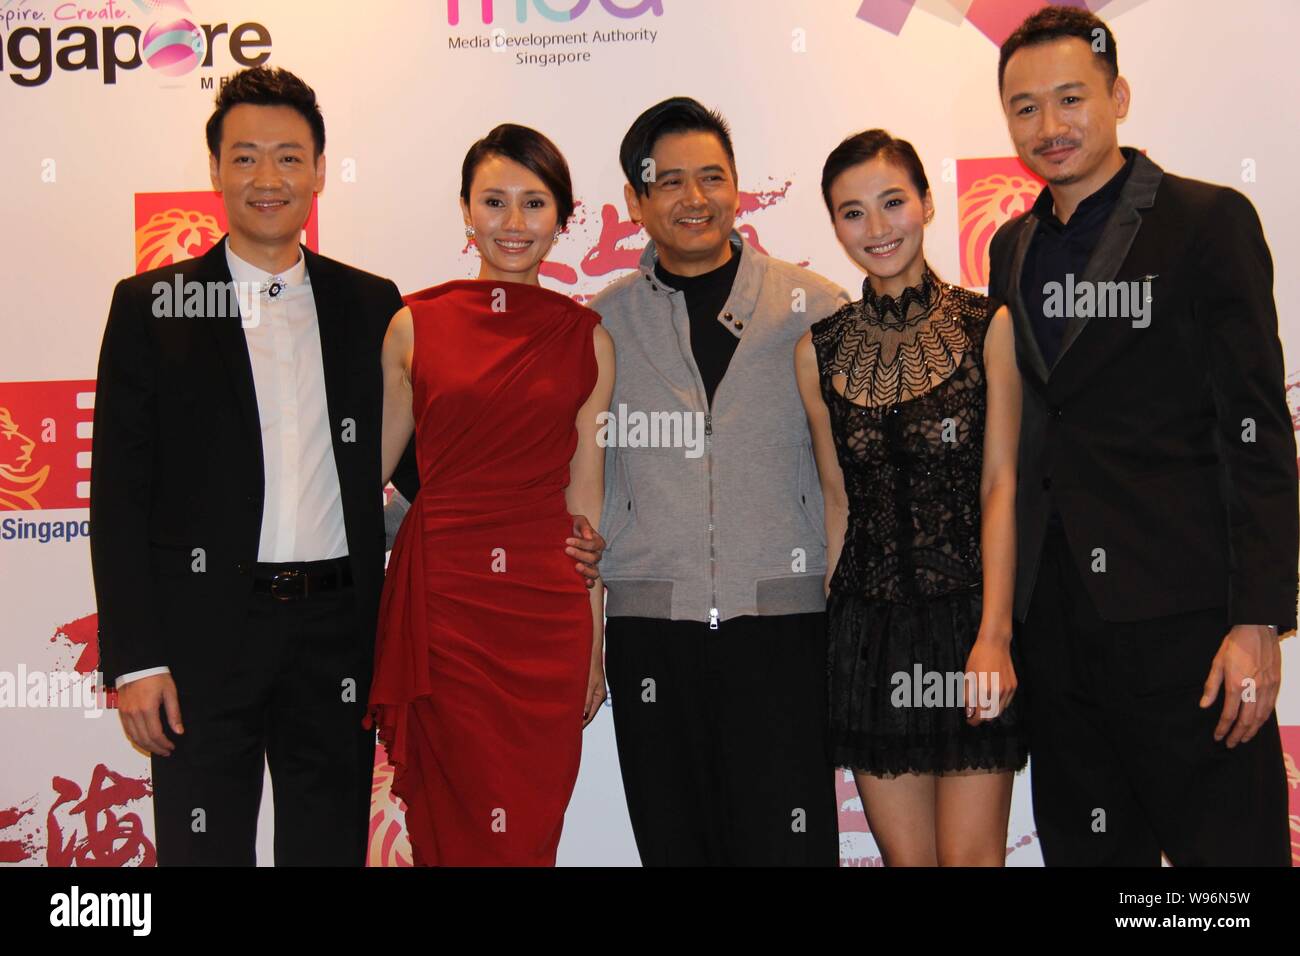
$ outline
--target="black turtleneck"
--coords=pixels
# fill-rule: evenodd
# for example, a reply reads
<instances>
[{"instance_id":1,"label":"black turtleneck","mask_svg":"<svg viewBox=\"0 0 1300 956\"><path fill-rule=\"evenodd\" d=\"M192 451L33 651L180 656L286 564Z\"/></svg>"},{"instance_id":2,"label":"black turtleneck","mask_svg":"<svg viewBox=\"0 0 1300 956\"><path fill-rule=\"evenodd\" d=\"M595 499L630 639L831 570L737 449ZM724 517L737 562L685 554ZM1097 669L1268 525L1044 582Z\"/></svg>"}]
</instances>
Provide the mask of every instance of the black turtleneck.
<instances>
[{"instance_id":1,"label":"black turtleneck","mask_svg":"<svg viewBox=\"0 0 1300 956\"><path fill-rule=\"evenodd\" d=\"M715 392L726 371L739 340L718 318L732 290L742 252L729 243L731 255L726 263L710 271L697 276L680 276L669 272L656 260L655 273L661 283L684 294L689 316L691 349L702 379L710 407Z\"/></svg>"}]
</instances>

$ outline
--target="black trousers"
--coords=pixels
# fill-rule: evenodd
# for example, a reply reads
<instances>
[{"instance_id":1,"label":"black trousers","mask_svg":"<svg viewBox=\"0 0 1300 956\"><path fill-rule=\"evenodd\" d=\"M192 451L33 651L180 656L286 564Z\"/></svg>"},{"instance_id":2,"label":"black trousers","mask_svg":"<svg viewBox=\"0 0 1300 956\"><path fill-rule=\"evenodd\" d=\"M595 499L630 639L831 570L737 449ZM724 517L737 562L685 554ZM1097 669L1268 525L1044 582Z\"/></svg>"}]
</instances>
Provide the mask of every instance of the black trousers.
<instances>
[{"instance_id":1,"label":"black trousers","mask_svg":"<svg viewBox=\"0 0 1300 956\"><path fill-rule=\"evenodd\" d=\"M1229 627L1225 609L1200 610L1141 622L1121 623L1101 621L1086 591L1081 574L1068 554L1063 533L1048 533L1028 616L1018 636L1026 670L1021 685L1028 704L1033 808L1043 856L1047 865L1159 866L1162 851L1174 865L1290 865L1286 780L1276 713L1251 741L1230 749L1212 737L1222 710L1223 692L1210 708L1197 706L1213 659Z\"/></svg>"},{"instance_id":2,"label":"black trousers","mask_svg":"<svg viewBox=\"0 0 1300 956\"><path fill-rule=\"evenodd\" d=\"M254 593L246 628L220 647L205 651L201 662L174 669L185 734L168 736L177 745L170 756L152 756L156 845L159 865L254 865L257 822L266 762L271 773L275 813L274 856L276 865L362 866L366 855L375 736L361 727L373 666L374 643L360 639L352 586L289 601Z\"/></svg>"},{"instance_id":3,"label":"black trousers","mask_svg":"<svg viewBox=\"0 0 1300 956\"><path fill-rule=\"evenodd\" d=\"M622 779L637 846L643 865L838 865L838 820L833 769L827 752L826 657L825 614L735 618L710 631L707 623L624 617L609 618L606 627L606 665Z\"/></svg>"}]
</instances>

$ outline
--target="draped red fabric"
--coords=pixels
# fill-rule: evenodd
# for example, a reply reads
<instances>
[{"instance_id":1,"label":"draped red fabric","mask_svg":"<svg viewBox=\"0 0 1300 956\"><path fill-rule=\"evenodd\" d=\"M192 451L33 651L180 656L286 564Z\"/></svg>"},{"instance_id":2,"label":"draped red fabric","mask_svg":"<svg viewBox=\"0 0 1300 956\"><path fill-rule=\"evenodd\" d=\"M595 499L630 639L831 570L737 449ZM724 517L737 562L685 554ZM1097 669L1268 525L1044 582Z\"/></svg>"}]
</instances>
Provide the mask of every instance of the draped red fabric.
<instances>
[{"instance_id":1,"label":"draped red fabric","mask_svg":"<svg viewBox=\"0 0 1300 956\"><path fill-rule=\"evenodd\" d=\"M592 632L588 592L563 546L573 527L564 496L577 439L575 416L595 385L597 370L592 337L598 315L557 293L523 284L465 279L407 296L414 320L412 379L421 488L396 538L382 596L370 708L395 770L393 792L407 804L406 821L416 865L553 865L565 811L578 771Z\"/></svg>"}]
</instances>

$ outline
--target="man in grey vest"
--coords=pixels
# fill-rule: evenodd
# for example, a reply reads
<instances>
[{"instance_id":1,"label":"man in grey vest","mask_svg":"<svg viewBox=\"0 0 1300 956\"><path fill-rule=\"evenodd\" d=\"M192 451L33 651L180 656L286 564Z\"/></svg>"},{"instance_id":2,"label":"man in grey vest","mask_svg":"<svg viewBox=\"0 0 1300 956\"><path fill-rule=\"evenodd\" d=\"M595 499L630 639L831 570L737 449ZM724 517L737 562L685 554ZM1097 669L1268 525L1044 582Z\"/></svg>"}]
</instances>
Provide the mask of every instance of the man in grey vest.
<instances>
[{"instance_id":1,"label":"man in grey vest","mask_svg":"<svg viewBox=\"0 0 1300 956\"><path fill-rule=\"evenodd\" d=\"M822 498L794 373L793 346L810 325L849 300L840 288L805 269L768 257L743 241L732 226L740 203L733 149L725 120L692 99L678 97L651 107L634 122L620 149L629 213L651 236L637 271L613 283L591 303L617 344L618 374L606 431L606 492L600 529L608 544L601 568L607 591L606 665L624 788L641 859L645 865L838 865L838 834L833 772L826 749L825 539Z\"/></svg>"}]
</instances>

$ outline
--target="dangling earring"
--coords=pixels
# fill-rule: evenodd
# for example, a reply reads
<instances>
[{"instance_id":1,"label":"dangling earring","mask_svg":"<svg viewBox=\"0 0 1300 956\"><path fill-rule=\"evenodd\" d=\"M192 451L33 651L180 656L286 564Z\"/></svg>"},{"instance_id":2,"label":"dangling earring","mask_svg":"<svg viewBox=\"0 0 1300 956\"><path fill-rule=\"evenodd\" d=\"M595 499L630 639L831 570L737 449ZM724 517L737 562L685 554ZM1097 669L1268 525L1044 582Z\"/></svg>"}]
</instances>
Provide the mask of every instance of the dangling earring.
<instances>
[{"instance_id":1,"label":"dangling earring","mask_svg":"<svg viewBox=\"0 0 1300 956\"><path fill-rule=\"evenodd\" d=\"M476 233L475 228L472 226L466 226L464 232L467 239L474 240Z\"/></svg>"},{"instance_id":2,"label":"dangling earring","mask_svg":"<svg viewBox=\"0 0 1300 956\"><path fill-rule=\"evenodd\" d=\"M557 229L553 236L553 242L558 241L562 234L562 229Z\"/></svg>"}]
</instances>

